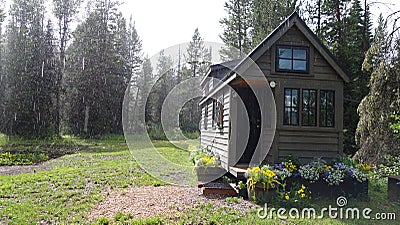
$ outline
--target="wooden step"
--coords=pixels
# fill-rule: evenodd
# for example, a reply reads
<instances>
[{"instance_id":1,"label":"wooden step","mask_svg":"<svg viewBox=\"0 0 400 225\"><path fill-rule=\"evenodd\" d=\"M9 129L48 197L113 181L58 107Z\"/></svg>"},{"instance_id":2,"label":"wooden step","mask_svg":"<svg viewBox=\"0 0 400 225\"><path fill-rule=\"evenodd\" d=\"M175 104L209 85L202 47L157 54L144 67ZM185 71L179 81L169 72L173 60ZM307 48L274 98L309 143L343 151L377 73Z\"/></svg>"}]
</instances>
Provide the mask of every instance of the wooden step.
<instances>
[{"instance_id":1,"label":"wooden step","mask_svg":"<svg viewBox=\"0 0 400 225\"><path fill-rule=\"evenodd\" d=\"M211 182L202 185L202 194L205 195L216 194L220 195L237 196L238 194L236 190L232 185L228 183L216 182Z\"/></svg>"},{"instance_id":2,"label":"wooden step","mask_svg":"<svg viewBox=\"0 0 400 225\"><path fill-rule=\"evenodd\" d=\"M230 166L229 168L229 172L233 175L239 180L246 180L246 177L245 179L244 175L247 171L247 169L248 165L237 165L235 166Z\"/></svg>"}]
</instances>

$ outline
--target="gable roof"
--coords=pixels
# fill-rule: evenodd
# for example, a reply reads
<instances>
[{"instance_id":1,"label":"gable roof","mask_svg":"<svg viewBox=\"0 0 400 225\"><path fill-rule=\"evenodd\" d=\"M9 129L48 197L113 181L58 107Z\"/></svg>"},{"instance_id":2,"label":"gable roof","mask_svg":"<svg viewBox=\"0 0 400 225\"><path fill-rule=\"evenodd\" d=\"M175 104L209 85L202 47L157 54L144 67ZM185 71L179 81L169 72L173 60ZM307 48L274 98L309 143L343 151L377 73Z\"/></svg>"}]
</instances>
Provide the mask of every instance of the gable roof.
<instances>
[{"instance_id":1,"label":"gable roof","mask_svg":"<svg viewBox=\"0 0 400 225\"><path fill-rule=\"evenodd\" d=\"M283 22L255 48L245 58L240 61L232 61L234 62L238 62L236 66L229 68L233 68L230 74L220 78L225 79L235 71L238 71L242 66L257 60L269 49L290 29L294 26L296 26L310 42L315 48L324 58L329 64L345 82L349 82L350 80L346 70L341 67L333 55L315 34L311 30L300 17L296 11L295 11ZM212 66L206 75L206 78L214 72Z\"/></svg>"}]
</instances>

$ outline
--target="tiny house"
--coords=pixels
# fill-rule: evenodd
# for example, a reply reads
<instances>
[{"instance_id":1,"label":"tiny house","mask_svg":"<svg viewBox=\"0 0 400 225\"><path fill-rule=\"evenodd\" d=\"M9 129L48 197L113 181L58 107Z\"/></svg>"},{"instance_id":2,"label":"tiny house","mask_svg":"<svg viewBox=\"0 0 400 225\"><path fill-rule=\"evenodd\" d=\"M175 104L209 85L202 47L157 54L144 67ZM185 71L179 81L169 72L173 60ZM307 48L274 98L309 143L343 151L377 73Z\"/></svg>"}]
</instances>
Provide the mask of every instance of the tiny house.
<instances>
[{"instance_id":1,"label":"tiny house","mask_svg":"<svg viewBox=\"0 0 400 225\"><path fill-rule=\"evenodd\" d=\"M235 169L251 167L251 162L259 162L266 161L270 163L275 163L290 155L297 156L303 162L308 162L317 157L329 160L337 156L343 152L343 93L344 83L349 81L349 77L330 52L299 16L296 11L289 17L244 58L218 64L211 66L201 82L203 97L199 104L202 111L202 118L200 122L201 138L201 146L210 148L220 156L223 167L235 175ZM254 61L262 74L252 75L252 68L248 67L249 61ZM257 154L258 149L268 149L268 155ZM243 119L248 121L248 126L241 127ZM263 118L268 111L273 119ZM261 82L260 76L266 78L267 82ZM243 138L248 140L243 145ZM275 101L268 101L271 97ZM245 107L238 107L241 103ZM252 161L254 157L259 160Z\"/></svg>"}]
</instances>

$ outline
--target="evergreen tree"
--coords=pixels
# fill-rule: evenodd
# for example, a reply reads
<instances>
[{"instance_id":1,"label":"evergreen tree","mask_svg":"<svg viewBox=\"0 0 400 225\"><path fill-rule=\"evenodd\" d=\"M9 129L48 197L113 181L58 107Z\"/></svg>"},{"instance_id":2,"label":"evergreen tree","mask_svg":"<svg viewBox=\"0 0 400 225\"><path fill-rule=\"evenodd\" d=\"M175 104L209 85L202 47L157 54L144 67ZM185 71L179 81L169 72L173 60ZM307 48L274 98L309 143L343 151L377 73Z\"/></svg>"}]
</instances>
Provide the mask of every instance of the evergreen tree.
<instances>
[{"instance_id":1,"label":"evergreen tree","mask_svg":"<svg viewBox=\"0 0 400 225\"><path fill-rule=\"evenodd\" d=\"M63 79L65 75L66 59L66 51L67 45L71 35L71 31L70 29L72 20L78 12L78 10L83 1L84 0L53 0L53 13L57 20L58 29L59 35L59 60L57 70L58 68L56 79L56 89L55 116L54 120L55 124L55 130L58 135L61 129L62 108L62 104L61 102L63 94Z\"/></svg>"},{"instance_id":2,"label":"evergreen tree","mask_svg":"<svg viewBox=\"0 0 400 225\"><path fill-rule=\"evenodd\" d=\"M29 1L25 0L14 0L11 7L10 14L10 22L7 28L6 50L5 54L6 58L5 65L6 82L4 108L5 116L3 128L4 132L10 135L16 135L28 137L47 137L52 135L54 131L54 127L52 123L52 109L53 105L52 98L54 65L51 63L54 56L53 48L49 44L52 34L51 25L47 25L47 31L43 23L44 19L44 4L42 0Z\"/></svg>"},{"instance_id":3,"label":"evergreen tree","mask_svg":"<svg viewBox=\"0 0 400 225\"><path fill-rule=\"evenodd\" d=\"M244 56L250 51L252 46L251 41L250 33L252 25L251 16L251 5L252 1L244 0L229 0L225 3L224 7L227 13L226 17L220 20L220 24L221 24L224 30L220 37L227 47L221 49L220 53L223 60L231 60L239 58Z\"/></svg>"},{"instance_id":4,"label":"evergreen tree","mask_svg":"<svg viewBox=\"0 0 400 225\"><path fill-rule=\"evenodd\" d=\"M3 30L3 23L5 18L5 14L3 6L5 5L4 0L0 0L0 121L5 121L5 95L6 81L6 77L4 74L4 61L5 63L4 55L4 51ZM4 130L3 125L4 127L4 123L0 124L0 131Z\"/></svg>"},{"instance_id":5,"label":"evergreen tree","mask_svg":"<svg viewBox=\"0 0 400 225\"><path fill-rule=\"evenodd\" d=\"M370 90L368 94L362 101L358 108L358 112L360 116L360 120L357 129L357 142L361 147L355 156L362 161L372 163L377 163L385 154L400 155L400 140L395 138L393 133L390 128L390 122L392 122L391 114L400 112L400 56L399 52L400 48L400 38L394 44L391 38L388 34L386 24L381 15L378 20L379 25L375 32L374 41L366 56L363 66L364 69L372 71L371 77L369 83Z\"/></svg>"},{"instance_id":6,"label":"evergreen tree","mask_svg":"<svg viewBox=\"0 0 400 225\"><path fill-rule=\"evenodd\" d=\"M128 36L125 20L117 9L119 5L117 1L101 0L94 1L93 9L83 24L80 24L74 34L74 41L70 48L71 59L68 66L68 116L67 121L70 131L75 134L83 134L91 136L113 133L122 133L122 104L126 88L131 78L129 59Z\"/></svg>"},{"instance_id":7,"label":"evergreen tree","mask_svg":"<svg viewBox=\"0 0 400 225\"><path fill-rule=\"evenodd\" d=\"M251 13L252 19L252 27L251 32L253 47L257 45L263 40L286 19L289 15L293 13L296 8L297 0L253 0L252 5L252 9Z\"/></svg>"},{"instance_id":8,"label":"evergreen tree","mask_svg":"<svg viewBox=\"0 0 400 225\"><path fill-rule=\"evenodd\" d=\"M150 92L146 105L146 114L148 111L148 120L146 120L146 125L153 138L160 139L165 138L162 127L161 122L161 112L164 100L175 84L174 80L174 76L173 61L171 57L165 54L163 49L159 54L159 56L156 68L156 81Z\"/></svg>"}]
</instances>

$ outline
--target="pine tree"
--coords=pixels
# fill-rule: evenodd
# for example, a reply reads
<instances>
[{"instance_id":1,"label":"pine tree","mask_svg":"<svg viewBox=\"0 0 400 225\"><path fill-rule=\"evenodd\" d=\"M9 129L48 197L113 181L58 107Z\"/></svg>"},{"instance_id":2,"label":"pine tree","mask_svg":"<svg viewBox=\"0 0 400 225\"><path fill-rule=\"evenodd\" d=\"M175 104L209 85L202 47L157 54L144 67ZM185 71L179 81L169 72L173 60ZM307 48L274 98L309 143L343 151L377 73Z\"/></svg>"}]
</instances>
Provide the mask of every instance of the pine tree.
<instances>
[{"instance_id":1,"label":"pine tree","mask_svg":"<svg viewBox=\"0 0 400 225\"><path fill-rule=\"evenodd\" d=\"M4 0L0 0L0 121L4 121L6 120L5 115L5 100L6 76L3 74L5 73L4 69L4 61L5 63L4 55L4 51L3 30L3 24L5 17L4 8L2 7L6 4L4 4ZM0 132L4 130L4 123L3 123L1 124L0 125Z\"/></svg>"},{"instance_id":2,"label":"pine tree","mask_svg":"<svg viewBox=\"0 0 400 225\"><path fill-rule=\"evenodd\" d=\"M250 33L251 27L251 1L245 0L229 0L225 3L224 7L228 15L224 18L220 20L220 24L221 24L224 30L220 37L226 46L225 48L221 49L220 53L223 60L232 60L241 57L245 56L251 49L252 44L251 43Z\"/></svg>"},{"instance_id":3,"label":"pine tree","mask_svg":"<svg viewBox=\"0 0 400 225\"><path fill-rule=\"evenodd\" d=\"M49 52L48 40L52 34L49 25L45 30L44 19L44 2L41 0L30 1L24 0L14 0L11 7L10 22L7 28L6 52L5 75L6 73L5 103L5 117L3 130L8 134L29 137L48 137L52 135L54 131L54 127L52 123L52 89L53 87L52 78L54 67L49 66L54 54Z\"/></svg>"},{"instance_id":4,"label":"pine tree","mask_svg":"<svg viewBox=\"0 0 400 225\"><path fill-rule=\"evenodd\" d=\"M125 91L130 80L130 73L128 41L128 32L126 26L126 22L117 8L120 4L116 1L102 0L96 0L93 9L89 14L88 18L78 27L74 34L74 41L70 48L70 53L71 59L68 66L68 116L67 121L70 131L75 134L83 134L91 136L122 132L122 105Z\"/></svg>"},{"instance_id":5,"label":"pine tree","mask_svg":"<svg viewBox=\"0 0 400 225\"><path fill-rule=\"evenodd\" d=\"M148 120L146 120L146 125L149 129L152 136L157 139L161 139L165 138L163 130L161 126L161 112L165 98L171 90L175 84L174 79L174 74L173 61L171 56L165 55L164 50L160 51L156 68L156 81L151 90L146 104L146 112L149 112L148 116Z\"/></svg>"},{"instance_id":6,"label":"pine tree","mask_svg":"<svg viewBox=\"0 0 400 225\"><path fill-rule=\"evenodd\" d=\"M289 16L296 8L297 0L253 0L251 13L252 17L252 30L251 28L252 46L254 47L260 43L263 40Z\"/></svg>"},{"instance_id":7,"label":"pine tree","mask_svg":"<svg viewBox=\"0 0 400 225\"><path fill-rule=\"evenodd\" d=\"M71 34L70 26L73 21L73 19L78 12L78 10L83 1L84 0L53 0L53 13L57 20L58 29L59 35L59 60L57 69L58 69L56 80L56 94L55 113L56 115L54 119L55 125L55 130L58 135L61 130L62 106L63 84L63 80L65 75L66 61L66 50Z\"/></svg>"},{"instance_id":8,"label":"pine tree","mask_svg":"<svg viewBox=\"0 0 400 225\"><path fill-rule=\"evenodd\" d=\"M395 138L393 133L390 128L391 114L400 111L400 72L400 57L399 50L400 38L394 44L387 32L386 23L381 15L378 20L378 27L375 32L374 41L366 56L363 66L364 69L372 71L371 77L369 83L370 90L368 94L362 101L358 108L358 112L360 116L360 120L357 129L357 142L361 147L356 156L359 160L371 163L376 163L386 154L396 155L400 154L400 140Z\"/></svg>"}]
</instances>

